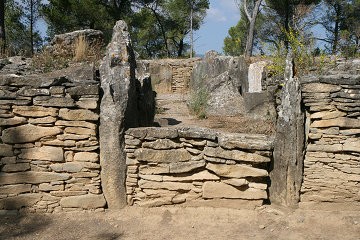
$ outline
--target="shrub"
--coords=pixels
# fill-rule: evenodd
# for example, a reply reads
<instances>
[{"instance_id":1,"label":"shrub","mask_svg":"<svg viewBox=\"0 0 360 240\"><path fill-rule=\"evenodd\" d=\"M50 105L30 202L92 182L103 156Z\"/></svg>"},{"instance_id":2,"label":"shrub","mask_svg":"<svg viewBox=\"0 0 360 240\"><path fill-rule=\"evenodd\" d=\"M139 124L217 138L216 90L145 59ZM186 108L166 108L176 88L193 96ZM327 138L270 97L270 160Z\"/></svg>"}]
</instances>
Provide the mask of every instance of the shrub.
<instances>
[{"instance_id":1,"label":"shrub","mask_svg":"<svg viewBox=\"0 0 360 240\"><path fill-rule=\"evenodd\" d=\"M203 119L207 118L206 110L207 104L208 99L209 101L209 94L205 88L204 85L204 76L202 76L200 82L197 87L193 88L196 90L192 90L190 94L190 98L188 104L190 111L190 113L198 117L199 119Z\"/></svg>"}]
</instances>

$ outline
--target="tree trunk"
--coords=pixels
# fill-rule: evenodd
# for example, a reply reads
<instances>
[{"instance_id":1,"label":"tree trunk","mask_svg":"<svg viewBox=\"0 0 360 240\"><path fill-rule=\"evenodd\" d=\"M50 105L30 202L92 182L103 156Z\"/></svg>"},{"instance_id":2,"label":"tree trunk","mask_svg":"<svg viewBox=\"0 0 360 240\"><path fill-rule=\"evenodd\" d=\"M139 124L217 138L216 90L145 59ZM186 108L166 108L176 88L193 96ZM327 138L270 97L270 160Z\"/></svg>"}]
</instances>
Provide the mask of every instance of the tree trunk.
<instances>
[{"instance_id":1,"label":"tree trunk","mask_svg":"<svg viewBox=\"0 0 360 240\"><path fill-rule=\"evenodd\" d=\"M184 45L184 41L182 38L179 43L178 50L178 54L177 52L178 57L181 57L183 52Z\"/></svg>"},{"instance_id":2,"label":"tree trunk","mask_svg":"<svg viewBox=\"0 0 360 240\"><path fill-rule=\"evenodd\" d=\"M5 25L5 4L6 0L0 0L0 38L2 42L1 43L1 53L4 53L6 44Z\"/></svg>"},{"instance_id":3,"label":"tree trunk","mask_svg":"<svg viewBox=\"0 0 360 240\"><path fill-rule=\"evenodd\" d=\"M341 10L341 5L339 4L335 4L335 6L334 6L336 14L335 19L334 36L333 48L332 49L332 54L335 54L337 51L338 42L339 38L339 28L340 24Z\"/></svg>"},{"instance_id":4,"label":"tree trunk","mask_svg":"<svg viewBox=\"0 0 360 240\"><path fill-rule=\"evenodd\" d=\"M155 10L150 8L150 9L153 13L160 27L164 41L166 49L166 57L169 57L169 49L167 40L166 33L159 17Z\"/></svg>"},{"instance_id":5,"label":"tree trunk","mask_svg":"<svg viewBox=\"0 0 360 240\"><path fill-rule=\"evenodd\" d=\"M190 37L191 45L190 54L190 58L194 57L193 56L193 14L194 0L192 0L191 9L190 24Z\"/></svg>"},{"instance_id":6,"label":"tree trunk","mask_svg":"<svg viewBox=\"0 0 360 240\"><path fill-rule=\"evenodd\" d=\"M246 44L245 53L246 56L252 56L253 47L254 37L255 28L256 20L262 0L257 0L254 7L252 12L252 16L251 17L247 9L247 7L246 0L244 0L244 6L247 17L250 23L248 37L247 35L247 40Z\"/></svg>"},{"instance_id":7,"label":"tree trunk","mask_svg":"<svg viewBox=\"0 0 360 240\"><path fill-rule=\"evenodd\" d=\"M35 0L31 0L30 3L30 44L31 50L30 52L31 54L32 57L34 52L34 47L33 32L34 16L34 3L33 1Z\"/></svg>"}]
</instances>

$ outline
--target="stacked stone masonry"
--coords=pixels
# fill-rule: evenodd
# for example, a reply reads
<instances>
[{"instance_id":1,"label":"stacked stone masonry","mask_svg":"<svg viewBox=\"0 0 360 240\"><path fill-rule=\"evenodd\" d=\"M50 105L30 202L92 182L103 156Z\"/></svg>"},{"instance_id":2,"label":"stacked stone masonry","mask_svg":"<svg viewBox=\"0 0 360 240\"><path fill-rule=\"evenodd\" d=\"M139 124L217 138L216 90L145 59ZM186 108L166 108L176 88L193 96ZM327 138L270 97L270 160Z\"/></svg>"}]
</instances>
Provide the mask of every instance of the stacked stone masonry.
<instances>
[{"instance_id":1,"label":"stacked stone masonry","mask_svg":"<svg viewBox=\"0 0 360 240\"><path fill-rule=\"evenodd\" d=\"M177 204L183 204L187 206L207 206L240 208L261 205L267 197L268 167L272 157L273 137L262 135L220 133L204 128L196 128L180 127L178 128L134 128L127 131L125 137L125 146L127 170L126 186L128 204L148 207Z\"/></svg>"},{"instance_id":2,"label":"stacked stone masonry","mask_svg":"<svg viewBox=\"0 0 360 240\"><path fill-rule=\"evenodd\" d=\"M4 74L0 76L0 132L1 136L0 151L0 209L19 209L24 208L33 212L49 212L68 211L80 209L100 209L105 207L106 202L102 194L100 179L100 167L98 151L99 147L97 130L98 126L98 119L99 83L95 76L93 67L88 65L70 68L63 71L40 75L26 75Z\"/></svg>"},{"instance_id":3,"label":"stacked stone masonry","mask_svg":"<svg viewBox=\"0 0 360 240\"><path fill-rule=\"evenodd\" d=\"M350 75L347 69L347 73L334 71L327 75L316 77L308 77L303 80L302 91L303 101L307 111L307 145L304 163L304 176L301 193L301 202L310 204L322 202L341 203L360 203L360 98L360 76L358 71Z\"/></svg>"}]
</instances>

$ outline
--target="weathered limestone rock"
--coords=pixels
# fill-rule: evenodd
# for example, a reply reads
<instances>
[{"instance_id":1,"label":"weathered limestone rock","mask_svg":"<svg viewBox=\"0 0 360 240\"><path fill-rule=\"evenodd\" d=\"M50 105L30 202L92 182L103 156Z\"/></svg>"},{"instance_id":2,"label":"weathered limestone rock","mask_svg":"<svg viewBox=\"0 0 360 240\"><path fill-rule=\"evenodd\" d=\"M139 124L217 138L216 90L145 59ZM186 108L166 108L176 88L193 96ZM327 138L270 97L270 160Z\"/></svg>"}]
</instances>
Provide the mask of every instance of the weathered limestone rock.
<instances>
[{"instance_id":1,"label":"weathered limestone rock","mask_svg":"<svg viewBox=\"0 0 360 240\"><path fill-rule=\"evenodd\" d=\"M13 151L13 147L10 145L4 144L0 144L0 156L6 157L10 157L14 155Z\"/></svg>"},{"instance_id":2,"label":"weathered limestone rock","mask_svg":"<svg viewBox=\"0 0 360 240\"><path fill-rule=\"evenodd\" d=\"M201 89L209 94L209 98L207 104L206 113L213 115L226 115L228 116L240 114L244 112L243 99L241 89L245 90L246 86L247 70L247 65L245 59L242 57L237 57L221 56L216 51L212 50L207 52L203 61L198 62L195 66L190 81L190 88L195 92Z\"/></svg>"},{"instance_id":3,"label":"weathered limestone rock","mask_svg":"<svg viewBox=\"0 0 360 240\"><path fill-rule=\"evenodd\" d=\"M62 184L53 185L49 183L43 183L39 185L39 190L42 191L63 191L64 189L64 185Z\"/></svg>"},{"instance_id":4,"label":"weathered limestone rock","mask_svg":"<svg viewBox=\"0 0 360 240\"><path fill-rule=\"evenodd\" d=\"M215 140L216 138L216 132L213 130L208 128L192 127L179 127L177 129L180 137L189 138L198 138L211 140Z\"/></svg>"},{"instance_id":5,"label":"weathered limestone rock","mask_svg":"<svg viewBox=\"0 0 360 240\"><path fill-rule=\"evenodd\" d=\"M177 177L167 176L163 176L162 181L167 182L185 182L190 181L188 182L197 181L214 181L219 180L221 179L217 176L205 170L188 176L181 176Z\"/></svg>"},{"instance_id":6,"label":"weathered limestone rock","mask_svg":"<svg viewBox=\"0 0 360 240\"><path fill-rule=\"evenodd\" d=\"M124 144L124 135L125 127L138 126L137 119L136 94L135 65L136 67L135 57L130 42L130 38L127 25L124 21L118 21L114 27L111 43L107 46L106 54L100 66L101 86L103 93L100 108L100 125L99 129L100 139L100 154L102 186L107 203L110 208L118 209L126 206L125 173L126 169L126 157L123 150ZM70 119L73 120L81 120L79 119ZM132 124L128 123L132 120Z\"/></svg>"},{"instance_id":7,"label":"weathered limestone rock","mask_svg":"<svg viewBox=\"0 0 360 240\"><path fill-rule=\"evenodd\" d=\"M212 171L219 176L233 178L257 177L266 177L268 176L268 172L266 170L262 169L255 168L245 165L235 165L217 164L209 163L205 166L208 170Z\"/></svg>"},{"instance_id":8,"label":"weathered limestone rock","mask_svg":"<svg viewBox=\"0 0 360 240\"><path fill-rule=\"evenodd\" d=\"M311 114L310 118L313 119L321 119L325 120L337 118L346 116L347 114L345 112L337 111L325 111L323 112L317 112L313 114Z\"/></svg>"},{"instance_id":9,"label":"weathered limestone rock","mask_svg":"<svg viewBox=\"0 0 360 240\"><path fill-rule=\"evenodd\" d=\"M341 86L337 85L326 84L322 83L310 83L308 84L307 84L302 88L302 92L307 93L330 93L339 91L342 89Z\"/></svg>"},{"instance_id":10,"label":"weathered limestone rock","mask_svg":"<svg viewBox=\"0 0 360 240\"><path fill-rule=\"evenodd\" d=\"M139 186L140 188L149 189L159 189L178 190L190 190L194 187L193 186L191 183L171 182L156 182L143 180L139 180Z\"/></svg>"},{"instance_id":11,"label":"weathered limestone rock","mask_svg":"<svg viewBox=\"0 0 360 240\"><path fill-rule=\"evenodd\" d=\"M0 118L0 126L9 126L22 124L27 123L27 122L26 118L22 117L16 117L16 116L12 118Z\"/></svg>"},{"instance_id":12,"label":"weathered limestone rock","mask_svg":"<svg viewBox=\"0 0 360 240\"><path fill-rule=\"evenodd\" d=\"M38 96L33 99L33 104L35 105L49 107L74 107L75 105L75 103L73 99L69 97L61 97L43 96Z\"/></svg>"},{"instance_id":13,"label":"weathered limestone rock","mask_svg":"<svg viewBox=\"0 0 360 240\"><path fill-rule=\"evenodd\" d=\"M343 117L340 117L338 118L326 120L322 120L314 121L311 125L311 127L315 128L332 127L354 128L360 128L360 119L355 119Z\"/></svg>"},{"instance_id":14,"label":"weathered limestone rock","mask_svg":"<svg viewBox=\"0 0 360 240\"><path fill-rule=\"evenodd\" d=\"M91 135L95 136L96 135L96 131L92 129L79 127L68 127L66 128L65 128L64 132L65 134L69 134L86 135Z\"/></svg>"},{"instance_id":15,"label":"weathered limestone rock","mask_svg":"<svg viewBox=\"0 0 360 240\"><path fill-rule=\"evenodd\" d=\"M85 167L82 164L78 163L70 162L72 163L55 164L50 165L50 168L56 172L65 172L74 173L79 172Z\"/></svg>"},{"instance_id":16,"label":"weathered limestone rock","mask_svg":"<svg viewBox=\"0 0 360 240\"><path fill-rule=\"evenodd\" d=\"M56 122L56 118L49 116L47 117L39 118L35 118L29 119L29 123L32 124L48 124Z\"/></svg>"},{"instance_id":17,"label":"weathered limestone rock","mask_svg":"<svg viewBox=\"0 0 360 240\"><path fill-rule=\"evenodd\" d=\"M38 184L42 183L66 180L70 179L70 175L68 174L63 174L46 172L42 172L26 171L28 172L10 173L0 173L0 180L1 184L18 184L27 183Z\"/></svg>"},{"instance_id":18,"label":"weathered limestone rock","mask_svg":"<svg viewBox=\"0 0 360 240\"><path fill-rule=\"evenodd\" d=\"M150 148L160 150L172 149L180 147L180 144L174 142L168 139L159 139L153 142L144 142L142 146L145 148Z\"/></svg>"},{"instance_id":19,"label":"weathered limestone rock","mask_svg":"<svg viewBox=\"0 0 360 240\"><path fill-rule=\"evenodd\" d=\"M19 143L34 142L39 139L43 137L56 135L62 132L60 128L56 127L42 127L29 124L28 124L20 126L8 128L3 131L2 137L2 141L5 143Z\"/></svg>"},{"instance_id":20,"label":"weathered limestone rock","mask_svg":"<svg viewBox=\"0 0 360 240\"><path fill-rule=\"evenodd\" d=\"M267 194L265 190L249 188L247 188L243 190L236 188L227 184L218 182L205 182L203 186L203 198L227 198L234 199L232 198L239 199L265 199L267 198Z\"/></svg>"},{"instance_id":21,"label":"weathered limestone rock","mask_svg":"<svg viewBox=\"0 0 360 240\"><path fill-rule=\"evenodd\" d=\"M63 149L59 147L45 146L41 147L38 147L26 149L21 149L21 153L19 156L20 158L25 159L44 160L52 161L57 162L62 162L64 159Z\"/></svg>"},{"instance_id":22,"label":"weathered limestone rock","mask_svg":"<svg viewBox=\"0 0 360 240\"><path fill-rule=\"evenodd\" d=\"M145 139L151 140L154 139L160 139L165 138L172 139L178 137L178 133L176 129L164 128L146 128L146 135Z\"/></svg>"},{"instance_id":23,"label":"weathered limestone rock","mask_svg":"<svg viewBox=\"0 0 360 240\"><path fill-rule=\"evenodd\" d=\"M89 209L93 209L105 207L106 203L104 196L102 194L98 195L90 194L85 194L87 195L73 196L68 197L60 199L60 206L64 208L76 208Z\"/></svg>"},{"instance_id":24,"label":"weathered limestone rock","mask_svg":"<svg viewBox=\"0 0 360 240\"><path fill-rule=\"evenodd\" d=\"M305 129L304 114L301 105L301 94L300 83L298 79L293 77L292 54L289 54L286 61L286 67L284 76L285 82L281 99L281 104L277 122L275 143L274 148L274 157L272 169L270 172L271 185L269 189L270 197L271 202L289 206L295 206L298 204L300 197L300 190L303 174L303 155L305 140Z\"/></svg>"},{"instance_id":25,"label":"weathered limestone rock","mask_svg":"<svg viewBox=\"0 0 360 240\"><path fill-rule=\"evenodd\" d=\"M93 152L77 152L79 153L75 153L74 157L74 161L87 162L98 162L99 158L98 154Z\"/></svg>"},{"instance_id":26,"label":"weathered limestone rock","mask_svg":"<svg viewBox=\"0 0 360 240\"><path fill-rule=\"evenodd\" d=\"M57 116L57 111L59 111L55 108L50 108L39 106L13 106L13 112L19 115L27 117L36 117Z\"/></svg>"},{"instance_id":27,"label":"weathered limestone rock","mask_svg":"<svg viewBox=\"0 0 360 240\"><path fill-rule=\"evenodd\" d=\"M2 169L3 172L20 172L25 171L30 169L30 167L29 163L18 163L16 164L6 164Z\"/></svg>"},{"instance_id":28,"label":"weathered limestone rock","mask_svg":"<svg viewBox=\"0 0 360 240\"><path fill-rule=\"evenodd\" d=\"M85 121L87 120L92 121L96 121L99 119L99 115L94 112L90 110L83 109L77 110L64 109L60 109L59 113L59 117L66 120Z\"/></svg>"},{"instance_id":29,"label":"weathered limestone rock","mask_svg":"<svg viewBox=\"0 0 360 240\"><path fill-rule=\"evenodd\" d=\"M235 150L225 150L219 147L217 148L205 147L204 152L205 155L211 157L228 159L232 160L250 162L259 163L270 162L270 158L262 156L257 154L244 152L243 151Z\"/></svg>"},{"instance_id":30,"label":"weathered limestone rock","mask_svg":"<svg viewBox=\"0 0 360 240\"><path fill-rule=\"evenodd\" d=\"M83 127L91 129L96 129L96 124L84 121L67 121L59 120L54 124L57 126L61 126L78 127Z\"/></svg>"},{"instance_id":31,"label":"weathered limestone rock","mask_svg":"<svg viewBox=\"0 0 360 240\"><path fill-rule=\"evenodd\" d=\"M5 198L6 199L0 199L0 209L5 209L10 210L14 209L19 209L23 207L29 207L34 205L40 200L42 196L41 194L31 193L28 194L22 194L17 196Z\"/></svg>"},{"instance_id":32,"label":"weathered limestone rock","mask_svg":"<svg viewBox=\"0 0 360 240\"><path fill-rule=\"evenodd\" d=\"M221 181L223 182L230 185L237 187L239 187L249 185L249 182L245 179L226 179Z\"/></svg>"},{"instance_id":33,"label":"weathered limestone rock","mask_svg":"<svg viewBox=\"0 0 360 240\"><path fill-rule=\"evenodd\" d=\"M259 61L261 62L257 62L250 64L248 71L248 91L249 93L262 92L262 82L264 67L269 63L265 61Z\"/></svg>"},{"instance_id":34,"label":"weathered limestone rock","mask_svg":"<svg viewBox=\"0 0 360 240\"><path fill-rule=\"evenodd\" d=\"M170 163L169 166L169 173L185 173L201 168L205 166L205 161L190 161L188 162L178 162Z\"/></svg>"},{"instance_id":35,"label":"weathered limestone rock","mask_svg":"<svg viewBox=\"0 0 360 240\"><path fill-rule=\"evenodd\" d=\"M224 134L219 134L218 139L219 145L224 148L229 149L233 149L237 148L244 149L265 150L269 150L273 149L273 147L274 137L260 134L251 134L233 133L231 134L228 133Z\"/></svg>"},{"instance_id":36,"label":"weathered limestone rock","mask_svg":"<svg viewBox=\"0 0 360 240\"><path fill-rule=\"evenodd\" d=\"M29 192L31 191L31 184L18 184L14 185L10 185L0 186L0 194L17 194Z\"/></svg>"},{"instance_id":37,"label":"weathered limestone rock","mask_svg":"<svg viewBox=\"0 0 360 240\"><path fill-rule=\"evenodd\" d=\"M153 162L160 163L161 163L182 162L191 160L191 156L192 157L190 153L184 149L170 150L163 150L143 149L138 149L136 150L135 150L134 154L139 161Z\"/></svg>"}]
</instances>

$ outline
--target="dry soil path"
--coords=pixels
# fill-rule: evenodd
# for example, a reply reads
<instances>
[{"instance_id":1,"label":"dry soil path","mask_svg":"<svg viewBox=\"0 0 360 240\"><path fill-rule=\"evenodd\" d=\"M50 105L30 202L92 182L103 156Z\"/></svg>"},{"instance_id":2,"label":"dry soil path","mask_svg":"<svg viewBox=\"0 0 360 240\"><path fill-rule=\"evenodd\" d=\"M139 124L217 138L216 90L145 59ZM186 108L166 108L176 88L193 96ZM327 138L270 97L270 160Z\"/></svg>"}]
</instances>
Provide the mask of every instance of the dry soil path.
<instances>
[{"instance_id":1,"label":"dry soil path","mask_svg":"<svg viewBox=\"0 0 360 240\"><path fill-rule=\"evenodd\" d=\"M358 240L360 236L360 212L314 211L307 211L299 209L291 211L268 206L253 210L238 210L218 208L188 208L176 207L146 208L128 207L122 210L93 213L69 213L42 215L6 216L0 216L0 239L34 239L39 240L98 239L105 240L110 239L163 240L227 240L238 239L250 240L254 239L265 240L269 239L290 240L311 240L315 239L334 240Z\"/></svg>"}]
</instances>

